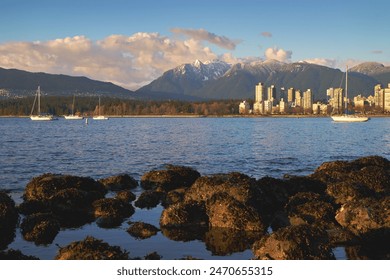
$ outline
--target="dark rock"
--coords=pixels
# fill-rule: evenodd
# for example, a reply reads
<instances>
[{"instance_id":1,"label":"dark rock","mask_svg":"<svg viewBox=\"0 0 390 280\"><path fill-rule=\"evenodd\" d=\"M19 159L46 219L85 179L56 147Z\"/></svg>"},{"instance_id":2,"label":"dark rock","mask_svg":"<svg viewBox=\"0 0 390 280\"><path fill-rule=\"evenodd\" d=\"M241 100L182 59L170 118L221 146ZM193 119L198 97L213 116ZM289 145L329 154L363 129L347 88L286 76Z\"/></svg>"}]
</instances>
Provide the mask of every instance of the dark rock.
<instances>
[{"instance_id":1,"label":"dark rock","mask_svg":"<svg viewBox=\"0 0 390 280\"><path fill-rule=\"evenodd\" d=\"M208 230L207 225L203 225L199 226L200 225L188 226L188 225L184 227L162 227L161 230L162 234L169 239L175 241L187 242L196 240L203 241L204 239L205 234Z\"/></svg>"},{"instance_id":2,"label":"dark rock","mask_svg":"<svg viewBox=\"0 0 390 280\"><path fill-rule=\"evenodd\" d=\"M193 169L189 167L181 166L167 165L165 170L156 170L148 172L143 175L141 179L141 187L148 190L153 189L161 188L165 191L173 190L179 188L186 188L190 187L197 178L200 177L200 173Z\"/></svg>"},{"instance_id":3,"label":"dark rock","mask_svg":"<svg viewBox=\"0 0 390 280\"><path fill-rule=\"evenodd\" d=\"M60 260L129 260L129 253L121 250L119 246L111 246L107 243L89 236L82 241L73 242L67 246L63 248L61 248L55 258L55 259Z\"/></svg>"},{"instance_id":4,"label":"dark rock","mask_svg":"<svg viewBox=\"0 0 390 280\"><path fill-rule=\"evenodd\" d=\"M151 252L153 253L150 253L143 258L146 260L161 260L162 258L163 257L156 252Z\"/></svg>"},{"instance_id":5,"label":"dark rock","mask_svg":"<svg viewBox=\"0 0 390 280\"><path fill-rule=\"evenodd\" d=\"M317 225L321 225L327 228L332 228L335 226L336 222L334 218L335 209L333 207L331 203L320 200L320 195L313 193L298 193L290 198L289 202L286 204L285 208L288 215L289 219L291 225L307 224L311 224L316 223Z\"/></svg>"},{"instance_id":6,"label":"dark rock","mask_svg":"<svg viewBox=\"0 0 390 280\"><path fill-rule=\"evenodd\" d=\"M357 236L362 238L366 242L372 243L380 245L384 240L389 240L390 236L390 197L386 197L381 199L367 198L349 202L343 205L337 212L336 219L339 224L350 231Z\"/></svg>"},{"instance_id":7,"label":"dark rock","mask_svg":"<svg viewBox=\"0 0 390 280\"><path fill-rule=\"evenodd\" d=\"M160 226L173 228L207 226L209 222L204 203L192 201L186 202L181 202L174 204L163 210L160 219Z\"/></svg>"},{"instance_id":8,"label":"dark rock","mask_svg":"<svg viewBox=\"0 0 390 280\"><path fill-rule=\"evenodd\" d=\"M127 174L121 174L123 175L110 176L112 177L104 178L97 181L101 183L105 186L106 190L112 191L116 191L133 189L137 187L138 183L134 178Z\"/></svg>"},{"instance_id":9,"label":"dark rock","mask_svg":"<svg viewBox=\"0 0 390 280\"><path fill-rule=\"evenodd\" d=\"M153 225L142 222L134 222L136 223L132 223L130 227L128 228L127 232L132 236L139 239L146 239L151 237L152 236L156 235L159 230L159 229L154 226Z\"/></svg>"},{"instance_id":10,"label":"dark rock","mask_svg":"<svg viewBox=\"0 0 390 280\"><path fill-rule=\"evenodd\" d=\"M185 189L177 189L167 193L165 197L163 199L162 204L164 207L168 207L168 206L176 203L181 202L184 200Z\"/></svg>"},{"instance_id":11,"label":"dark rock","mask_svg":"<svg viewBox=\"0 0 390 280\"><path fill-rule=\"evenodd\" d=\"M203 176L197 179L193 185L187 190L184 197L184 201L192 201L205 202L215 194L220 193L226 193L240 202L245 205L251 206L257 209L257 207L261 207L261 203L262 193L255 179L243 174L235 172L225 174L218 174L210 176Z\"/></svg>"},{"instance_id":12,"label":"dark rock","mask_svg":"<svg viewBox=\"0 0 390 280\"><path fill-rule=\"evenodd\" d=\"M329 196L333 198L335 203L339 204L343 204L350 201L355 200L361 199L367 197L374 196L375 192L371 190L364 185L359 182L350 182L342 182L332 183L328 185L326 191Z\"/></svg>"},{"instance_id":13,"label":"dark rock","mask_svg":"<svg viewBox=\"0 0 390 280\"><path fill-rule=\"evenodd\" d=\"M21 232L25 240L29 241L33 241L37 244L50 244L54 239L58 233L60 229L60 224L58 220L54 218L51 214L43 213L37 213L28 216L24 218L20 226L21 228Z\"/></svg>"},{"instance_id":14,"label":"dark rock","mask_svg":"<svg viewBox=\"0 0 390 280\"><path fill-rule=\"evenodd\" d=\"M289 186L285 180L277 179L269 177L264 177L259 179L257 183L262 191L262 206L261 213L267 214L269 216L273 216L275 212L283 209L285 205L288 201L290 194L289 190Z\"/></svg>"},{"instance_id":15,"label":"dark rock","mask_svg":"<svg viewBox=\"0 0 390 280\"><path fill-rule=\"evenodd\" d=\"M271 234L264 237L254 243L252 249L254 255L256 259L267 260L271 259L284 260L308 260L333 259L335 258L330 247L328 237L326 232L320 228L307 225L301 225L297 226L291 226L277 230Z\"/></svg>"},{"instance_id":16,"label":"dark rock","mask_svg":"<svg viewBox=\"0 0 390 280\"><path fill-rule=\"evenodd\" d=\"M253 207L245 205L228 194L226 193L217 193L207 200L206 205L206 213L208 217L210 227L225 228L230 228L231 230L246 231L257 231L261 232L265 230L265 226L257 212Z\"/></svg>"},{"instance_id":17,"label":"dark rock","mask_svg":"<svg viewBox=\"0 0 390 280\"><path fill-rule=\"evenodd\" d=\"M166 195L163 193L158 191L152 190L147 190L141 193L141 194L135 202L134 205L139 208L153 208L157 206L163 198Z\"/></svg>"},{"instance_id":18,"label":"dark rock","mask_svg":"<svg viewBox=\"0 0 390 280\"><path fill-rule=\"evenodd\" d=\"M379 197L389 196L390 192L390 161L384 158L377 156L370 156L357 159L349 162L345 161L326 162L316 169L314 173L310 177L323 182L328 185L338 183L348 184L352 186L361 188L363 186L374 192ZM371 192L366 194L370 196Z\"/></svg>"},{"instance_id":19,"label":"dark rock","mask_svg":"<svg viewBox=\"0 0 390 280\"><path fill-rule=\"evenodd\" d=\"M39 260L39 258L32 256L25 255L21 252L22 251L11 249L8 250L3 252L0 251L0 260Z\"/></svg>"},{"instance_id":20,"label":"dark rock","mask_svg":"<svg viewBox=\"0 0 390 280\"><path fill-rule=\"evenodd\" d=\"M68 175L54 174L43 174L43 175L33 178L27 185L25 189L24 196L24 200L51 200L59 191L67 189L74 188L86 192L89 202L103 197L106 193L104 186L91 178L87 177L81 177Z\"/></svg>"},{"instance_id":21,"label":"dark rock","mask_svg":"<svg viewBox=\"0 0 390 280\"><path fill-rule=\"evenodd\" d=\"M51 202L50 202L46 200L45 201L33 199L31 200L27 200L22 202L17 208L20 214L28 215L36 213L48 213L52 212L51 207L52 206Z\"/></svg>"},{"instance_id":22,"label":"dark rock","mask_svg":"<svg viewBox=\"0 0 390 280\"><path fill-rule=\"evenodd\" d=\"M4 192L0 190L0 231L7 230L15 229L17 221L18 221L18 214L15 205L14 201Z\"/></svg>"},{"instance_id":23,"label":"dark rock","mask_svg":"<svg viewBox=\"0 0 390 280\"><path fill-rule=\"evenodd\" d=\"M366 244L360 245L349 246L345 247L345 251L348 259L351 260L389 260L390 258L390 245L387 245L385 241L383 241L382 245L378 246L367 246Z\"/></svg>"},{"instance_id":24,"label":"dark rock","mask_svg":"<svg viewBox=\"0 0 390 280\"><path fill-rule=\"evenodd\" d=\"M256 232L252 232L236 231L229 228L210 228L205 235L205 242L207 250L211 251L213 255L222 256L227 256L237 252L242 252L246 250L251 248L252 244L263 235Z\"/></svg>"},{"instance_id":25,"label":"dark rock","mask_svg":"<svg viewBox=\"0 0 390 280\"><path fill-rule=\"evenodd\" d=\"M129 217L134 214L135 211L133 206L130 204L122 200L114 198L102 198L104 199L95 200L97 201L93 202L94 212L95 217L120 217L122 218Z\"/></svg>"},{"instance_id":26,"label":"dark rock","mask_svg":"<svg viewBox=\"0 0 390 280\"><path fill-rule=\"evenodd\" d=\"M325 194L326 187L325 183L319 180L313 178L307 177L297 176L293 176L295 177L292 177L288 180L286 182L288 186L287 190L290 196L296 194L300 192L309 192L321 194Z\"/></svg>"},{"instance_id":27,"label":"dark rock","mask_svg":"<svg viewBox=\"0 0 390 280\"><path fill-rule=\"evenodd\" d=\"M121 190L123 191L118 191L116 195L116 198L122 200L126 202L130 202L135 200L136 198L135 194L128 190Z\"/></svg>"}]
</instances>

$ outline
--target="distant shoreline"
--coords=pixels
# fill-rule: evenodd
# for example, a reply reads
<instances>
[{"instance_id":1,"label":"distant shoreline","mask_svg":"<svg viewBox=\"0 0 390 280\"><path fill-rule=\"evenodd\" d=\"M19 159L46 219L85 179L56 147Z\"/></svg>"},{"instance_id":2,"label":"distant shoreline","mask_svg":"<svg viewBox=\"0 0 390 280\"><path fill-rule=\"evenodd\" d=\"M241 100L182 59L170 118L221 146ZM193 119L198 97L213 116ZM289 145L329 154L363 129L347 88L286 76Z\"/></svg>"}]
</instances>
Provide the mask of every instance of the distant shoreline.
<instances>
[{"instance_id":1,"label":"distant shoreline","mask_svg":"<svg viewBox=\"0 0 390 280\"><path fill-rule=\"evenodd\" d=\"M115 115L106 115L107 117L112 118L330 118L330 115L235 115L202 115L180 114L176 114L172 115L119 115L121 116ZM390 114L377 114L375 115L367 115L368 117L373 118L385 118L390 117ZM12 116L0 116L0 118L28 118L31 116L16 116L10 115ZM84 118L93 118L93 116L84 116ZM63 118L63 116L58 116L59 118Z\"/></svg>"}]
</instances>

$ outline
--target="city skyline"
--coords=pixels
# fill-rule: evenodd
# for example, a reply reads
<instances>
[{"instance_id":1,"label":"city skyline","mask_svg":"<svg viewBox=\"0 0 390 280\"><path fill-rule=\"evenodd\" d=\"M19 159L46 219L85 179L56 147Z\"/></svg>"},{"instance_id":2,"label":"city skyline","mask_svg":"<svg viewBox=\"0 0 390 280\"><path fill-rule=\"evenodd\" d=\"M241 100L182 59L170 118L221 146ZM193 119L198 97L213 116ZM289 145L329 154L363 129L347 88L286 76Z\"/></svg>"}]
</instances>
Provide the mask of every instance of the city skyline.
<instances>
[{"instance_id":1,"label":"city skyline","mask_svg":"<svg viewBox=\"0 0 390 280\"><path fill-rule=\"evenodd\" d=\"M171 0L158 2L149 0L139 1L46 1L5 0L2 4L2 16L0 20L0 67L13 68L35 72L44 72L88 77L99 80L112 82L130 89L136 89L150 82L166 71L184 63L190 63L198 59L202 61L218 59L231 63L259 60L274 59L285 62L305 61L344 70L346 64L353 66L366 61L376 61L390 66L390 54L386 49L390 39L386 35L390 29L387 23L385 12L390 6L388 1L354 1L352 6L350 1L310 1L306 0L290 1L256 1L252 0L238 1L198 1L194 2Z\"/></svg>"}]
</instances>

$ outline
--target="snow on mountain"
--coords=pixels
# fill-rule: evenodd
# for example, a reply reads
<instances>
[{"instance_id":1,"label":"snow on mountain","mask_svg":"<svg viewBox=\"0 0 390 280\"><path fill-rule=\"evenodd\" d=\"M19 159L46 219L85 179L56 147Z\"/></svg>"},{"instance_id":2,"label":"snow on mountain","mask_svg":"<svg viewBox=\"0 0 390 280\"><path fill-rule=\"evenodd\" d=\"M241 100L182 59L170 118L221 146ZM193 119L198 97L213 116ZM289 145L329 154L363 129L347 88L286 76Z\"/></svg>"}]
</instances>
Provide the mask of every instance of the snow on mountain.
<instances>
[{"instance_id":1,"label":"snow on mountain","mask_svg":"<svg viewBox=\"0 0 390 280\"><path fill-rule=\"evenodd\" d=\"M225 62L217 60L213 61L207 61L203 64L200 60L196 60L196 61L190 64L184 64L172 69L173 73L176 78L180 78L180 76L186 76L192 79L202 81L215 80L222 76L226 71L230 69L231 65Z\"/></svg>"}]
</instances>

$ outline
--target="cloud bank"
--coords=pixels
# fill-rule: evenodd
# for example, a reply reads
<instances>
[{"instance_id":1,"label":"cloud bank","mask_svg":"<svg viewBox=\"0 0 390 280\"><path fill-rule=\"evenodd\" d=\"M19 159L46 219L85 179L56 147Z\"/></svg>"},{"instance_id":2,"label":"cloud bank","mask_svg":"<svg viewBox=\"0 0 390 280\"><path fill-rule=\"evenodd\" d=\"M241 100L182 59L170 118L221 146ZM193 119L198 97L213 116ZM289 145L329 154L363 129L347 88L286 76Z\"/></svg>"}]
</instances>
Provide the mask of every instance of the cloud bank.
<instances>
[{"instance_id":1,"label":"cloud bank","mask_svg":"<svg viewBox=\"0 0 390 280\"><path fill-rule=\"evenodd\" d=\"M274 47L275 48L270 48L266 49L265 54L265 58L268 59L274 59L283 62L290 62L291 60L292 55L292 51L288 51Z\"/></svg>"},{"instance_id":2,"label":"cloud bank","mask_svg":"<svg viewBox=\"0 0 390 280\"><path fill-rule=\"evenodd\" d=\"M112 35L98 41L93 41L84 36L77 36L41 42L12 42L0 44L0 67L20 69L33 72L43 72L81 76L86 76L96 80L109 81L130 89L137 89L158 77L165 71L184 63L188 63L198 59L202 61L212 60L220 58L233 61L234 57L230 53L218 55L203 44L205 40L218 46L230 49L235 48L235 43L231 40L203 30L183 30L174 31L186 34L191 38L175 40L157 33L137 33L130 36L118 35Z\"/></svg>"}]
</instances>

